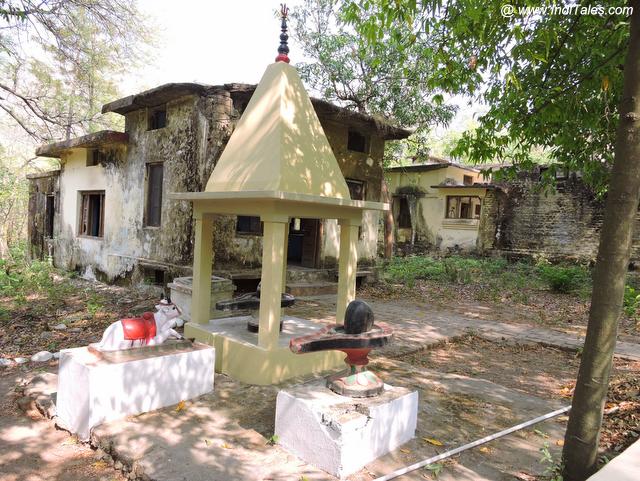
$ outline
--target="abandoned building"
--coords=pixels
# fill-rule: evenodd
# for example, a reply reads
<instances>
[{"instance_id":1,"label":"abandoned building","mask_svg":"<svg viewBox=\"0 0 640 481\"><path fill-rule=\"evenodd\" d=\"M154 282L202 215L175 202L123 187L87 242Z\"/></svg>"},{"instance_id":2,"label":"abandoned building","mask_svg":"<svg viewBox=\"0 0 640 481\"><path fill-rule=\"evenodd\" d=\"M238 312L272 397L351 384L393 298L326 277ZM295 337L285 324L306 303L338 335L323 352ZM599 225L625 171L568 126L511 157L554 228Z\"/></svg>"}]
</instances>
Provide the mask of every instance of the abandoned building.
<instances>
[{"instance_id":1,"label":"abandoned building","mask_svg":"<svg viewBox=\"0 0 640 481\"><path fill-rule=\"evenodd\" d=\"M29 249L32 258L52 257L56 266L114 282L119 280L148 281L161 284L175 276L190 275L193 258L193 221L190 203L168 199L171 192L201 191L256 87L239 83L214 86L189 83L165 85L106 104L102 113L113 112L125 116L125 132L103 131L38 147L36 155L60 159L60 170L30 176ZM411 132L362 114L344 109L322 100L312 99L313 105L347 182L352 199L380 201L383 176L382 159L386 141L406 138ZM216 273L244 271L259 265L261 257L262 227L258 216L218 216L214 224L214 262ZM292 219L288 241L288 265L324 270L335 269L339 248L339 229L335 220ZM364 215L358 243L358 257L362 265L373 264L377 254L379 214L368 210Z\"/></svg>"},{"instance_id":2,"label":"abandoned building","mask_svg":"<svg viewBox=\"0 0 640 481\"><path fill-rule=\"evenodd\" d=\"M430 157L427 162L388 168L385 173L392 199L392 207L394 222L394 234L397 250L407 252L419 252L429 250L476 250L477 239L483 200L488 191L496 187L485 182L480 170L441 159Z\"/></svg>"}]
</instances>

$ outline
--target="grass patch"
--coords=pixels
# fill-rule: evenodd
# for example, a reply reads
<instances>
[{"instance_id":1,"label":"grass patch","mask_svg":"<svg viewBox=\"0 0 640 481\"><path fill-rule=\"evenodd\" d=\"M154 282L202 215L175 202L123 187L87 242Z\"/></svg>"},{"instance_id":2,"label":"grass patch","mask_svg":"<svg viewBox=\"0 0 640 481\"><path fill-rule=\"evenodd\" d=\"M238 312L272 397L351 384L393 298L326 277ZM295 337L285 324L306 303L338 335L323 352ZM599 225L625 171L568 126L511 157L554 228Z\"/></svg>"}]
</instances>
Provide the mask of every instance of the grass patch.
<instances>
[{"instance_id":1,"label":"grass patch","mask_svg":"<svg viewBox=\"0 0 640 481\"><path fill-rule=\"evenodd\" d=\"M482 294L489 300L497 298L506 292L526 303L528 289L546 289L560 293L575 293L588 296L591 288L591 271L584 265L555 265L544 262L533 263L524 261L510 262L501 258L464 257L456 255L447 257L415 256L393 258L383 270L383 278L391 282L403 284L412 288L417 280L432 280L448 284L467 285L482 285L485 289ZM638 296L638 305L640 305L640 292L636 292Z\"/></svg>"},{"instance_id":2,"label":"grass patch","mask_svg":"<svg viewBox=\"0 0 640 481\"><path fill-rule=\"evenodd\" d=\"M53 308L63 303L65 298L72 292L72 288L65 273L54 268L50 260L42 261L29 261L26 256L26 247L23 243L11 248L8 257L0 260L0 296L12 303L14 308L28 307L33 296L46 298L48 307ZM0 308L0 320L6 320L12 313L9 305L6 301Z\"/></svg>"}]
</instances>

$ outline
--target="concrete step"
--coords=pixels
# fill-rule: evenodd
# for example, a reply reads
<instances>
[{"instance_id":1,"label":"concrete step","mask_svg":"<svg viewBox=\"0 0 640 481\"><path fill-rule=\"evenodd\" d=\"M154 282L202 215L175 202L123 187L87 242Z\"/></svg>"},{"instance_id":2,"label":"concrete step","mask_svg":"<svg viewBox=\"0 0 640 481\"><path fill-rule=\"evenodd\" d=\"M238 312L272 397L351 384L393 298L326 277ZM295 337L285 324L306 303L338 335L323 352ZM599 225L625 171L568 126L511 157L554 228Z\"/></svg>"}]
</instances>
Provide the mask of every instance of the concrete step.
<instances>
[{"instance_id":1,"label":"concrete step","mask_svg":"<svg viewBox=\"0 0 640 481\"><path fill-rule=\"evenodd\" d=\"M337 294L338 283L332 282L296 282L294 283L288 282L286 290L289 293L297 297L308 296L332 294Z\"/></svg>"}]
</instances>

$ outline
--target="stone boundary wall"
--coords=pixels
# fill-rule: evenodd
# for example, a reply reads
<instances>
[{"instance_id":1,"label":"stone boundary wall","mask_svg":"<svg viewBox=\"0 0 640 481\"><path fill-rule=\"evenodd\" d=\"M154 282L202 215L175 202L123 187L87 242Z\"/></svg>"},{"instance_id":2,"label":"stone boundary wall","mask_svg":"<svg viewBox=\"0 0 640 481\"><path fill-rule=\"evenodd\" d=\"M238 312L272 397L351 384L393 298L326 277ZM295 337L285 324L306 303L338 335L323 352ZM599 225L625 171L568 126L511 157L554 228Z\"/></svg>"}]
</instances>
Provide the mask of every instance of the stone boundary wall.
<instances>
[{"instance_id":1,"label":"stone boundary wall","mask_svg":"<svg viewBox=\"0 0 640 481\"><path fill-rule=\"evenodd\" d=\"M595 261L604 211L604 200L600 199L577 177L571 176L566 179L559 179L554 190L543 191L539 183L531 179L526 179L510 182L502 190L488 192L483 206L479 229L477 248L482 253L499 252L505 254L529 256L542 255L554 260ZM640 260L640 216L637 216L632 255L632 261L637 264Z\"/></svg>"}]
</instances>

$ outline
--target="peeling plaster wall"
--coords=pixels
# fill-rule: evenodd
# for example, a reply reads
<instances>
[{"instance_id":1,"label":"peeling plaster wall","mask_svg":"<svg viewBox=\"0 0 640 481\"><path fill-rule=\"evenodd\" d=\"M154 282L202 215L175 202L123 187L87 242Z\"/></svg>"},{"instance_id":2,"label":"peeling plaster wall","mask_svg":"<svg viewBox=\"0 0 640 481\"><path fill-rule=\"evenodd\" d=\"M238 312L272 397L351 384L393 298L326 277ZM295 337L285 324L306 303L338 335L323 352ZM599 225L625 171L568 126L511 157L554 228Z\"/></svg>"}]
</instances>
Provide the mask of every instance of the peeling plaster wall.
<instances>
[{"instance_id":1,"label":"peeling plaster wall","mask_svg":"<svg viewBox=\"0 0 640 481\"><path fill-rule=\"evenodd\" d=\"M125 129L129 136L129 144L109 157L109 161L97 166L86 167L86 149L74 149L63 156L60 178L60 214L55 252L55 264L68 269L76 269L112 281L131 276L139 282L144 274L138 267L166 270L172 275L189 275L193 257L193 225L191 203L169 199L169 192L202 191L246 104L246 98L233 96L229 91L222 88L211 90L202 96L190 95L167 102L167 126L156 130L147 130L148 109L139 109L125 114ZM373 132L359 131L371 136L369 154L347 151L348 124L324 120L320 119L345 177L366 182L365 199L373 201L381 201L382 163L384 141ZM214 223L214 262L217 268L257 267L261 263L262 236L236 234L236 216L216 216ZM80 211L80 192L91 190L105 190L104 237L100 239L77 236ZM163 189L161 227L145 227L146 163L163 162ZM363 219L362 235L358 245L359 260L365 264L375 262L380 213L366 212ZM323 221L319 267L335 266L339 248L339 231L336 221Z\"/></svg>"},{"instance_id":2,"label":"peeling plaster wall","mask_svg":"<svg viewBox=\"0 0 640 481\"><path fill-rule=\"evenodd\" d=\"M381 202L381 192L383 176L382 162L384 151L384 140L377 136L371 131L359 131L369 136L369 153L354 152L347 149L348 131L348 125L327 121L320 118L322 126L337 159L342 172L346 179L365 181L365 201ZM378 233L381 216L380 212L366 210L363 214L361 234L358 244L358 260L360 264L374 264L377 254ZM335 267L339 251L339 227L336 220L324 220L323 225L323 234L320 257L321 267Z\"/></svg>"},{"instance_id":3,"label":"peeling plaster wall","mask_svg":"<svg viewBox=\"0 0 640 481\"><path fill-rule=\"evenodd\" d=\"M224 109L228 110L229 101L222 96L222 109L216 107L221 99L217 94L210 98L198 99L192 96L177 99L167 104L167 126L161 129L147 131L147 111L143 109L126 114L126 129L130 139L127 148L111 161L98 166L86 167L86 149L76 149L62 159L61 186L61 200L62 210L56 255L56 263L69 269L85 270L87 265L111 281L130 274L136 264L188 273L192 263L192 211L189 203L172 201L167 197L170 191L201 190L213 167L214 160L222 149L220 130L224 130L230 116L224 117ZM78 237L80 191L105 190L105 210L104 235L103 239ZM147 163L163 162L163 189L161 227L144 226Z\"/></svg>"},{"instance_id":4,"label":"peeling plaster wall","mask_svg":"<svg viewBox=\"0 0 640 481\"><path fill-rule=\"evenodd\" d=\"M580 179L573 177L559 180L555 192L542 192L536 179L524 179L510 183L506 186L507 194L491 192L487 196L487 205L492 208L482 210L481 229L478 244L484 251L494 251L526 256L543 255L552 260L569 260L594 261L596 257L603 217L604 205ZM637 265L640 261L640 214L636 217L631 259Z\"/></svg>"}]
</instances>

